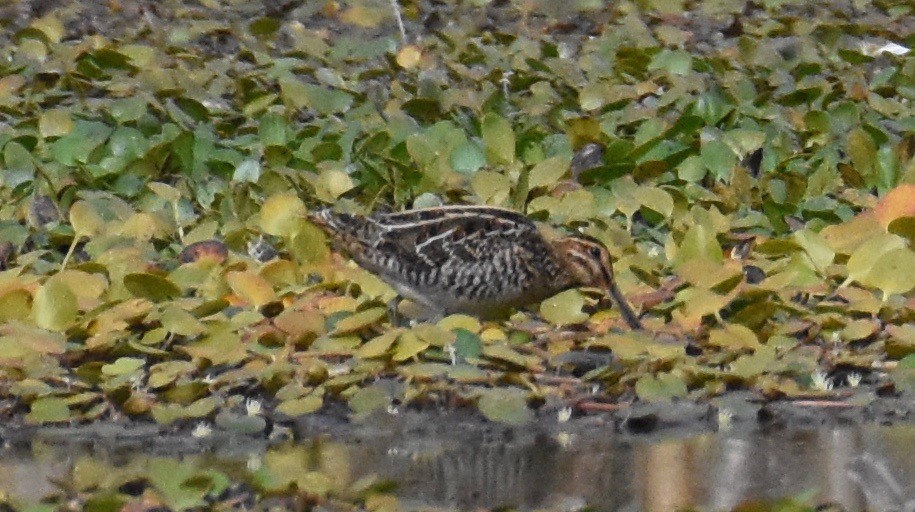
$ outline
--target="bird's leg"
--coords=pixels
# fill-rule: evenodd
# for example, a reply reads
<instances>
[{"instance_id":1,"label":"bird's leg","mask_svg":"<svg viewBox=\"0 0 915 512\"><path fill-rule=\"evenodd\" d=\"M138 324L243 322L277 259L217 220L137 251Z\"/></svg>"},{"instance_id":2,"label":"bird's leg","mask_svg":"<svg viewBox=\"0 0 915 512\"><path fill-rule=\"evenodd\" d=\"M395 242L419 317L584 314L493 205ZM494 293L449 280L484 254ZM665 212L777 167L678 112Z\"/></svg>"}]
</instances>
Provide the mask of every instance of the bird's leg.
<instances>
[{"instance_id":1,"label":"bird's leg","mask_svg":"<svg viewBox=\"0 0 915 512\"><path fill-rule=\"evenodd\" d=\"M445 316L445 312L438 307L433 303L419 300L398 295L396 298L388 303L389 315L392 326L401 327L407 327L417 322L436 323ZM406 314L403 314L399 306L407 299L408 306L405 310Z\"/></svg>"},{"instance_id":2,"label":"bird's leg","mask_svg":"<svg viewBox=\"0 0 915 512\"><path fill-rule=\"evenodd\" d=\"M617 286L615 281L611 280L608 287L609 294L618 307L623 318L631 329L636 330L642 330L643 326L638 316L632 309L627 300Z\"/></svg>"},{"instance_id":3,"label":"bird's leg","mask_svg":"<svg viewBox=\"0 0 915 512\"><path fill-rule=\"evenodd\" d=\"M403 300L402 296L398 294L391 300L387 304L388 313L389 321L392 327L398 327L402 326L402 322L404 319L400 314L398 310L399 303Z\"/></svg>"}]
</instances>

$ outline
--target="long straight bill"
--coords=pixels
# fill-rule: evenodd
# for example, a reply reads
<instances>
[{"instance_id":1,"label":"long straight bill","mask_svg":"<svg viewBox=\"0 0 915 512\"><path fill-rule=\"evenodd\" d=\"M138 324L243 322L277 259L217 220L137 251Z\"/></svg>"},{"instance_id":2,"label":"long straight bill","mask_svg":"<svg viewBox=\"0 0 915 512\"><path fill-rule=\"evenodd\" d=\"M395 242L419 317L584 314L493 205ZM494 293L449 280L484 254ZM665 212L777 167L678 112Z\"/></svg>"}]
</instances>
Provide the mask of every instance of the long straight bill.
<instances>
[{"instance_id":1,"label":"long straight bill","mask_svg":"<svg viewBox=\"0 0 915 512\"><path fill-rule=\"evenodd\" d=\"M631 329L636 330L643 330L643 325L619 289L614 281L610 281L607 292L608 291L612 299L617 305L623 318Z\"/></svg>"}]
</instances>

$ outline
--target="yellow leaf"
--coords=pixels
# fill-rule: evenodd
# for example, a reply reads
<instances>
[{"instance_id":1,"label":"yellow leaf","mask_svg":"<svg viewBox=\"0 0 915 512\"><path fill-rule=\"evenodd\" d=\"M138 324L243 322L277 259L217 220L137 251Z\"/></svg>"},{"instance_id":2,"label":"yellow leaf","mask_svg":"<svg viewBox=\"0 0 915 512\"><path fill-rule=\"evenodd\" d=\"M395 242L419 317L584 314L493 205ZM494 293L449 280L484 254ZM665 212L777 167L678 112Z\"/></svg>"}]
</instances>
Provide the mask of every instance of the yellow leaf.
<instances>
[{"instance_id":1,"label":"yellow leaf","mask_svg":"<svg viewBox=\"0 0 915 512\"><path fill-rule=\"evenodd\" d=\"M169 202L178 202L181 198L181 192L176 188L168 184L157 182L147 183L147 187L157 195Z\"/></svg>"},{"instance_id":2,"label":"yellow leaf","mask_svg":"<svg viewBox=\"0 0 915 512\"><path fill-rule=\"evenodd\" d=\"M261 207L260 225L263 230L269 234L277 236L290 237L298 231L298 222L305 214L306 210L304 202L294 193L279 193L268 198Z\"/></svg>"},{"instance_id":3,"label":"yellow leaf","mask_svg":"<svg viewBox=\"0 0 915 512\"><path fill-rule=\"evenodd\" d=\"M422 57L422 54L420 49L414 45L406 46L398 52L396 59L398 65L405 69L409 69L417 65L420 61Z\"/></svg>"},{"instance_id":4,"label":"yellow leaf","mask_svg":"<svg viewBox=\"0 0 915 512\"><path fill-rule=\"evenodd\" d=\"M731 349L757 349L760 345L759 340L754 332L745 326L738 324L726 324L720 328L710 330L708 343L711 345Z\"/></svg>"},{"instance_id":5,"label":"yellow leaf","mask_svg":"<svg viewBox=\"0 0 915 512\"><path fill-rule=\"evenodd\" d=\"M76 202L71 206L69 214L70 223L78 236L92 236L98 232L104 224L104 221L91 203L82 200Z\"/></svg>"},{"instance_id":6,"label":"yellow leaf","mask_svg":"<svg viewBox=\"0 0 915 512\"><path fill-rule=\"evenodd\" d=\"M894 234L884 233L873 237L868 243L860 245L851 255L846 265L848 270L848 277L845 285L852 281L861 281L869 274L883 254L897 249L904 248L906 244L904 239Z\"/></svg>"},{"instance_id":7,"label":"yellow leaf","mask_svg":"<svg viewBox=\"0 0 915 512\"><path fill-rule=\"evenodd\" d=\"M392 329L370 340L356 351L356 356L363 358L372 358L379 357L386 354L403 331L402 329Z\"/></svg>"},{"instance_id":8,"label":"yellow leaf","mask_svg":"<svg viewBox=\"0 0 915 512\"><path fill-rule=\"evenodd\" d=\"M70 116L69 111L60 109L48 110L42 112L39 118L39 130L42 136L46 138L51 137L59 137L69 134L73 128L73 121Z\"/></svg>"},{"instance_id":9,"label":"yellow leaf","mask_svg":"<svg viewBox=\"0 0 915 512\"><path fill-rule=\"evenodd\" d=\"M640 186L633 192L633 198L643 206L655 211L659 213L666 218L669 218L673 212L674 205L672 196L666 191L658 187L648 186Z\"/></svg>"},{"instance_id":10,"label":"yellow leaf","mask_svg":"<svg viewBox=\"0 0 915 512\"><path fill-rule=\"evenodd\" d=\"M315 183L315 195L320 199L326 202L332 202L355 186L350 176L338 169L331 169L321 172Z\"/></svg>"},{"instance_id":11,"label":"yellow leaf","mask_svg":"<svg viewBox=\"0 0 915 512\"><path fill-rule=\"evenodd\" d=\"M32 312L36 325L46 329L59 332L67 329L76 319L78 312L77 299L69 287L63 280L52 277L39 289L35 296Z\"/></svg>"},{"instance_id":12,"label":"yellow leaf","mask_svg":"<svg viewBox=\"0 0 915 512\"><path fill-rule=\"evenodd\" d=\"M338 335L356 332L376 323L387 315L387 308L377 307L355 313L348 317L344 318L337 322L334 330L330 335Z\"/></svg>"},{"instance_id":13,"label":"yellow leaf","mask_svg":"<svg viewBox=\"0 0 915 512\"><path fill-rule=\"evenodd\" d=\"M915 288L915 252L905 247L902 247L883 253L873 266L866 276L860 279L863 284L876 287L883 292L884 297L896 293L905 293Z\"/></svg>"},{"instance_id":14,"label":"yellow leaf","mask_svg":"<svg viewBox=\"0 0 915 512\"><path fill-rule=\"evenodd\" d=\"M409 331L405 331L400 337L397 343L395 352L392 358L395 361L400 362L411 358L419 354L429 346L429 343L422 340L415 334Z\"/></svg>"},{"instance_id":15,"label":"yellow leaf","mask_svg":"<svg viewBox=\"0 0 915 512\"><path fill-rule=\"evenodd\" d=\"M267 303L275 301L277 297L273 288L267 280L256 274L246 271L232 271L227 273L226 280L233 292L255 307L259 307Z\"/></svg>"},{"instance_id":16,"label":"yellow leaf","mask_svg":"<svg viewBox=\"0 0 915 512\"><path fill-rule=\"evenodd\" d=\"M344 11L340 15L341 21L364 28L373 28L378 26L386 17L388 11L378 8L373 8L361 5L357 5Z\"/></svg>"}]
</instances>

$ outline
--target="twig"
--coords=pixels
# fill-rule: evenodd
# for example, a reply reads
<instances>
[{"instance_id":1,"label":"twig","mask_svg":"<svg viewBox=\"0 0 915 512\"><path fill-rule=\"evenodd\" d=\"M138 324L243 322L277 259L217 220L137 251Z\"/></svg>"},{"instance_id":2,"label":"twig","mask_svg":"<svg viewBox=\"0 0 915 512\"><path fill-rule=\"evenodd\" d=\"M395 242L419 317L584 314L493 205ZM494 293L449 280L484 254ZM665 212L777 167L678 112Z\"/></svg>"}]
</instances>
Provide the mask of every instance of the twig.
<instances>
[{"instance_id":1,"label":"twig","mask_svg":"<svg viewBox=\"0 0 915 512\"><path fill-rule=\"evenodd\" d=\"M540 383L551 385L566 384L581 386L586 384L579 378L574 377L551 375L541 374L539 375L534 375L535 380Z\"/></svg>"},{"instance_id":2,"label":"twig","mask_svg":"<svg viewBox=\"0 0 915 512\"><path fill-rule=\"evenodd\" d=\"M791 402L794 405L802 407L811 407L834 408L846 408L859 407L859 404L838 401L830 400L800 400Z\"/></svg>"},{"instance_id":3,"label":"twig","mask_svg":"<svg viewBox=\"0 0 915 512\"><path fill-rule=\"evenodd\" d=\"M407 45L407 37L404 24L402 19L401 10L397 0L391 0L392 9L393 9L400 33L401 37L401 41L402 45Z\"/></svg>"},{"instance_id":4,"label":"twig","mask_svg":"<svg viewBox=\"0 0 915 512\"><path fill-rule=\"evenodd\" d=\"M616 404L588 401L581 401L574 404L575 408L582 411L593 412L614 412L629 407L631 403L614 403Z\"/></svg>"}]
</instances>

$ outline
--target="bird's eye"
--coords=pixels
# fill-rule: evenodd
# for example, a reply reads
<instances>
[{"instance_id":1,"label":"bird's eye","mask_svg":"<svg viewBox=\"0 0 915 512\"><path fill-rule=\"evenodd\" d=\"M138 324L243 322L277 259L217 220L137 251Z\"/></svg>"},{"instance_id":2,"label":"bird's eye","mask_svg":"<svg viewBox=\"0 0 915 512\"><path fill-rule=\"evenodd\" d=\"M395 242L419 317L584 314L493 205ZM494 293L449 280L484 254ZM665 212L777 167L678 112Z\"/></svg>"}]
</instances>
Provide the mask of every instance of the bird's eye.
<instances>
[{"instance_id":1,"label":"bird's eye","mask_svg":"<svg viewBox=\"0 0 915 512\"><path fill-rule=\"evenodd\" d=\"M601 252L599 248L597 247L591 247L589 251L590 255L595 258L600 258L601 256Z\"/></svg>"}]
</instances>

